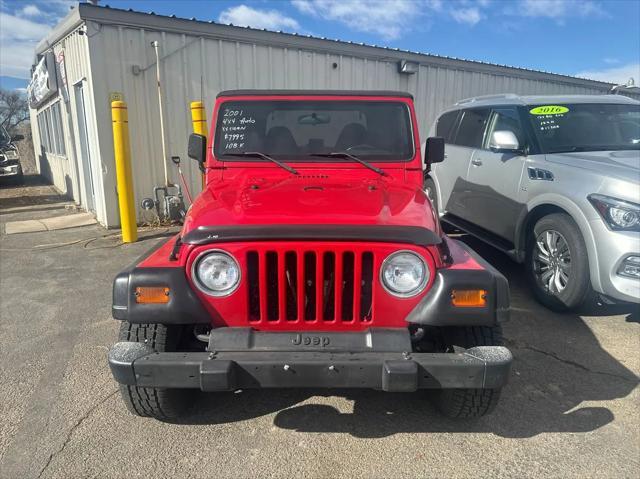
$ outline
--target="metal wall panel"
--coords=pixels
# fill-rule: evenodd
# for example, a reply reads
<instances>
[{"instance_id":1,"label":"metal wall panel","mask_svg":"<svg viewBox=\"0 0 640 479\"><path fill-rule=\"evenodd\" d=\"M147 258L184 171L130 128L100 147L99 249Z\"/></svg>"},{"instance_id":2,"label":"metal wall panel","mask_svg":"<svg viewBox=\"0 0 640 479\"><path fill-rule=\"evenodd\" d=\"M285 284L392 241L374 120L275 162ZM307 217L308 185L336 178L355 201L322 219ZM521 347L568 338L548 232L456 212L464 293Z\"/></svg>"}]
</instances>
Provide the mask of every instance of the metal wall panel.
<instances>
[{"instance_id":1,"label":"metal wall panel","mask_svg":"<svg viewBox=\"0 0 640 479\"><path fill-rule=\"evenodd\" d=\"M426 56L415 75L398 74L397 60L380 49L379 58L371 58L370 47L359 47L366 55L350 55L319 49L297 48L289 43L285 46L252 40L256 30L246 30L248 37L243 41L236 40L245 29L236 29L236 39L219 38L87 21L91 61L97 130L106 212L98 217L100 221L113 227L118 224L109 97L110 92L121 92L128 103L136 203L153 194L153 187L163 183L162 156L154 54L151 42L157 40L160 44L164 105L164 118L167 135L167 154L181 156L192 194L200 191L199 173L196 165L186 157L187 138L191 130L189 102L203 98L209 119L216 94L222 90L243 88L340 89L377 89L410 91L414 95L420 123L420 134L423 141L438 113L458 100L479 95L501 93L532 94L605 94L603 87L595 82L589 87L581 80L574 85L565 77L559 77L558 81L539 80L540 73L527 78L520 71L519 76L507 76L502 67L465 69L443 66L443 62L434 60L431 64ZM175 167L169 162L170 179L177 183L178 177ZM86 67L87 61L79 52L77 61ZM138 219L146 219L139 210Z\"/></svg>"}]
</instances>

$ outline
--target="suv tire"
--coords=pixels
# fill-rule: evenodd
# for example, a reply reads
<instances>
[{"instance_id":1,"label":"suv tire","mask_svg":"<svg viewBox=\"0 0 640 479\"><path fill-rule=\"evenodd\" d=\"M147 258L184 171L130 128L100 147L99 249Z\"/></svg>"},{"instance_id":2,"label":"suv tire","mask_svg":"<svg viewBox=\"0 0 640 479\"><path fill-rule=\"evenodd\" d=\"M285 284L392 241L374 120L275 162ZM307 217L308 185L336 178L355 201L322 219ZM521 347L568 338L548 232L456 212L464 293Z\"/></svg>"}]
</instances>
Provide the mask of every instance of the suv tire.
<instances>
[{"instance_id":1,"label":"suv tire","mask_svg":"<svg viewBox=\"0 0 640 479\"><path fill-rule=\"evenodd\" d=\"M143 417L152 417L164 421L175 419L184 414L188 408L191 391L183 389L170 389L142 387L119 384L120 392L127 408L132 414ZM180 334L179 329L159 324L135 324L123 321L119 333L119 341L143 342L158 352L175 351Z\"/></svg>"},{"instance_id":2,"label":"suv tire","mask_svg":"<svg viewBox=\"0 0 640 479\"><path fill-rule=\"evenodd\" d=\"M561 312L573 309L577 309L587 303L593 295L593 291L591 287L589 267L586 247L581 233L575 222L567 213L553 213L538 220L534 226L527 241L526 266L527 278L537 300L553 311Z\"/></svg>"},{"instance_id":3,"label":"suv tire","mask_svg":"<svg viewBox=\"0 0 640 479\"><path fill-rule=\"evenodd\" d=\"M501 389L468 389L444 389L436 391L433 397L434 404L441 413L447 417L452 418L464 419L481 417L492 412L495 408L499 400ZM503 344L502 329L500 325L492 327L485 327L479 326L447 328L444 332L444 339L449 348L461 347L467 349L476 346L499 346Z\"/></svg>"}]
</instances>

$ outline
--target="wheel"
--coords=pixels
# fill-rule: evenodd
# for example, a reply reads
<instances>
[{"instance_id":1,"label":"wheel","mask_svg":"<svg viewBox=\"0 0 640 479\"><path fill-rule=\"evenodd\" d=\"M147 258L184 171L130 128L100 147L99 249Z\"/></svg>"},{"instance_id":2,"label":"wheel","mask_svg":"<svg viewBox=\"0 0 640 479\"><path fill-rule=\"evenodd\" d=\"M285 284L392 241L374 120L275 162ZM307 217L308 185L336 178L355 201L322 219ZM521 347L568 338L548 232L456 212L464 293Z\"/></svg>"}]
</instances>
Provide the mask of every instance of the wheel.
<instances>
[{"instance_id":1,"label":"wheel","mask_svg":"<svg viewBox=\"0 0 640 479\"><path fill-rule=\"evenodd\" d=\"M535 296L543 305L555 311L564 311L578 308L588 302L593 295L591 286L588 260L586 246L577 225L569 215L562 213L554 213L540 219L534 226L528 239L526 262L527 277Z\"/></svg>"},{"instance_id":2,"label":"wheel","mask_svg":"<svg viewBox=\"0 0 640 479\"><path fill-rule=\"evenodd\" d=\"M435 391L432 398L438 410L448 418L467 419L481 417L492 412L495 408L499 400L501 389L475 389L467 388L465 389L444 389ZM466 349L476 346L498 346L503 344L502 328L498 325L493 327L485 327L481 326L446 328L443 335L444 340L450 350L460 347Z\"/></svg>"},{"instance_id":3,"label":"wheel","mask_svg":"<svg viewBox=\"0 0 640 479\"><path fill-rule=\"evenodd\" d=\"M423 189L425 193L431 202L434 209L438 214L439 210L435 182L430 177L425 177L423 184Z\"/></svg>"},{"instance_id":4,"label":"wheel","mask_svg":"<svg viewBox=\"0 0 640 479\"><path fill-rule=\"evenodd\" d=\"M120 392L127 408L132 414L144 417L151 417L165 421L175 419L183 415L189 407L189 401L192 391L183 389L167 389L132 386L120 384ZM134 324L123 321L120 328L119 340L145 343L158 352L175 351L180 335L180 329L170 327L160 324Z\"/></svg>"}]
</instances>

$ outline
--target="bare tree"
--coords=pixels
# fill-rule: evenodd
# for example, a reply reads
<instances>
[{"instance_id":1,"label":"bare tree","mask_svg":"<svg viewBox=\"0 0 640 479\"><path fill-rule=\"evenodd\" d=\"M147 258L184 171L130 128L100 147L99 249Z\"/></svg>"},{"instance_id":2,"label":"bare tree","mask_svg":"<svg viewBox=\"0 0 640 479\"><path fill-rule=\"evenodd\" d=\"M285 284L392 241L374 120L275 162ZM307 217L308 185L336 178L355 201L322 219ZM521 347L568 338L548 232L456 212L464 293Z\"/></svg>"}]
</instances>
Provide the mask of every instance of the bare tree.
<instances>
[{"instance_id":1,"label":"bare tree","mask_svg":"<svg viewBox=\"0 0 640 479\"><path fill-rule=\"evenodd\" d=\"M4 89L0 89L0 126L4 127L10 134L14 133L18 126L24 122L29 120L29 108L27 96L22 93L16 91L12 91Z\"/></svg>"}]
</instances>

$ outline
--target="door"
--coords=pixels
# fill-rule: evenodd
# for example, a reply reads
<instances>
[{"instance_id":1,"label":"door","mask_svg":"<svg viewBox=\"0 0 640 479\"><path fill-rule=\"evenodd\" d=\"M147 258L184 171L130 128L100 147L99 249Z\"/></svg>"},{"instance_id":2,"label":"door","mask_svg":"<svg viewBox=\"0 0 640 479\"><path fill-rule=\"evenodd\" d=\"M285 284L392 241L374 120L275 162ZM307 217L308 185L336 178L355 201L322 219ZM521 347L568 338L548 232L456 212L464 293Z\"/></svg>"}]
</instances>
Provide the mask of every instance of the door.
<instances>
[{"instance_id":1,"label":"door","mask_svg":"<svg viewBox=\"0 0 640 479\"><path fill-rule=\"evenodd\" d=\"M89 211L95 212L95 189L91 165L91 161L87 123L84 92L84 80L74 85L77 125L77 136L79 144L78 154L82 168L83 188L84 206Z\"/></svg>"},{"instance_id":2,"label":"door","mask_svg":"<svg viewBox=\"0 0 640 479\"><path fill-rule=\"evenodd\" d=\"M444 211L470 222L475 222L473 205L469 197L472 192L467 179L470 163L476 151L482 147L486 127L491 112L490 108L475 108L462 111L457 129L453 137L452 144L447 145L446 151L447 157L441 167L449 172L450 183L450 196L444 203Z\"/></svg>"},{"instance_id":3,"label":"door","mask_svg":"<svg viewBox=\"0 0 640 479\"><path fill-rule=\"evenodd\" d=\"M482 148L476 150L471 159L467 177L469 191L465 199L467 210L473 217L469 221L511 242L514 240L516 223L524 205L519 202L521 177L524 167L525 157L515 153L497 153L488 148L493 131L510 131L514 133L520 146L524 146L525 138L518 110L514 107L493 108L483 140Z\"/></svg>"}]
</instances>

